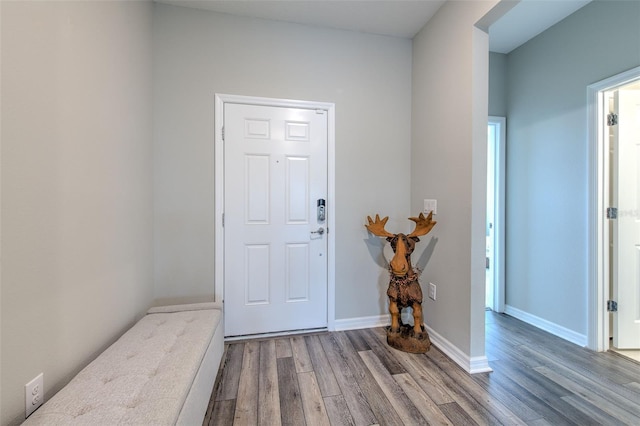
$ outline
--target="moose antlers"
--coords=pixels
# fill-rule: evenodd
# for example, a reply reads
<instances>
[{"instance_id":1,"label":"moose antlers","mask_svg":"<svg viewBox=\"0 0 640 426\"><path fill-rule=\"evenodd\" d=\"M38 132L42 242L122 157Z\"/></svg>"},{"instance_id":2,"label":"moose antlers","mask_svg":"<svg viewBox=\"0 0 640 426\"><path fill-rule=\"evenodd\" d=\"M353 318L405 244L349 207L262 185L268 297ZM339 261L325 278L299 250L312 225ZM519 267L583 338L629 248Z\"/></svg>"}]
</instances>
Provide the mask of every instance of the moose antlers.
<instances>
[{"instance_id":1,"label":"moose antlers","mask_svg":"<svg viewBox=\"0 0 640 426\"><path fill-rule=\"evenodd\" d=\"M434 227L436 223L433 219L433 212L430 212L426 218L423 213L420 213L418 217L411 217L410 220L416 223L416 225L412 233L406 236L410 237L415 237L425 235ZM394 235L384 229L385 225L388 220L388 217L381 219L377 213L374 221L369 215L367 218L369 224L365 226L370 232L377 236L384 237L393 237Z\"/></svg>"},{"instance_id":2,"label":"moose antlers","mask_svg":"<svg viewBox=\"0 0 640 426\"><path fill-rule=\"evenodd\" d=\"M385 225L388 220L388 216L381 220L377 213L376 216L375 223L370 216L367 216L368 221L369 225L364 226L372 233L377 236L384 237L393 237L395 234L390 233L384 229Z\"/></svg>"},{"instance_id":3,"label":"moose antlers","mask_svg":"<svg viewBox=\"0 0 640 426\"><path fill-rule=\"evenodd\" d=\"M416 225L413 232L407 236L420 236L425 235L430 232L433 227L435 226L436 222L432 220L433 212L432 210L427 217L424 216L421 212L418 217L414 217L408 218L416 223Z\"/></svg>"}]
</instances>

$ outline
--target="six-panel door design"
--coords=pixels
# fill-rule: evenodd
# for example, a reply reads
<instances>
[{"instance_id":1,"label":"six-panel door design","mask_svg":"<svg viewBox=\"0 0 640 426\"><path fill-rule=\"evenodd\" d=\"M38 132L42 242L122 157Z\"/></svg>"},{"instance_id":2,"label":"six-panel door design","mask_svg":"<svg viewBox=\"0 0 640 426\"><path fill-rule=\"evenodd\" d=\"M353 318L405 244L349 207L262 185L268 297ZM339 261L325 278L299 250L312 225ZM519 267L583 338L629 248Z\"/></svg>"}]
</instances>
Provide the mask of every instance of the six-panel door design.
<instances>
[{"instance_id":1,"label":"six-panel door design","mask_svg":"<svg viewBox=\"0 0 640 426\"><path fill-rule=\"evenodd\" d=\"M327 112L323 110L225 103L224 112L224 157L225 177L224 200L225 207L224 246L225 335L235 336L327 327L327 234L317 231L326 227L324 220L317 220L317 200L327 198Z\"/></svg>"}]
</instances>

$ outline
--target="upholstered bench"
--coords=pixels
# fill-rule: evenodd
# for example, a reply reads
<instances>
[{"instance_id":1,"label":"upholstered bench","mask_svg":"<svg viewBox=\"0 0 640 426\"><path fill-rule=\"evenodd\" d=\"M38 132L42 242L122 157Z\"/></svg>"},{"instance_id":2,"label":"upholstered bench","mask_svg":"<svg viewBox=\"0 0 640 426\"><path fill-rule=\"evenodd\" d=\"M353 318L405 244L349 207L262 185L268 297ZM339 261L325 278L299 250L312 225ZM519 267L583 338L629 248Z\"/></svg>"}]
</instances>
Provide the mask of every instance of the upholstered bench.
<instances>
[{"instance_id":1,"label":"upholstered bench","mask_svg":"<svg viewBox=\"0 0 640 426\"><path fill-rule=\"evenodd\" d=\"M139 425L202 425L224 349L222 305L211 303L203 303L153 308L137 323L119 339L72 379L69 383L27 419L26 425L78 424L95 425L134 424Z\"/></svg>"}]
</instances>

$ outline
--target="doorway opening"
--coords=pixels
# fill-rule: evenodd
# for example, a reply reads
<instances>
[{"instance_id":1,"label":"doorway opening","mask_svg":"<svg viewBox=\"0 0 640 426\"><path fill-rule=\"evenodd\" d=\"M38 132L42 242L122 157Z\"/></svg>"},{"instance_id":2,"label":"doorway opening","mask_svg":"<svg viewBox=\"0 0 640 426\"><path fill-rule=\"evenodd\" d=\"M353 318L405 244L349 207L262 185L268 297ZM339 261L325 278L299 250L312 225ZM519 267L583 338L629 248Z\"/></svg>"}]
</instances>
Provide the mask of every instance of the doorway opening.
<instances>
[{"instance_id":1,"label":"doorway opening","mask_svg":"<svg viewBox=\"0 0 640 426\"><path fill-rule=\"evenodd\" d=\"M640 271L640 66L595 84L588 87L589 103L590 152L592 156L590 175L592 184L590 218L591 227L590 244L591 275L589 347L597 351L621 350L623 355L640 358Z\"/></svg>"},{"instance_id":2,"label":"doorway opening","mask_svg":"<svg viewBox=\"0 0 640 426\"><path fill-rule=\"evenodd\" d=\"M495 117L491 116L488 121L487 156L487 205L486 238L486 279L485 304L486 308L500 313L504 312L505 300L505 198L506 157L505 155L506 121L505 117Z\"/></svg>"}]
</instances>

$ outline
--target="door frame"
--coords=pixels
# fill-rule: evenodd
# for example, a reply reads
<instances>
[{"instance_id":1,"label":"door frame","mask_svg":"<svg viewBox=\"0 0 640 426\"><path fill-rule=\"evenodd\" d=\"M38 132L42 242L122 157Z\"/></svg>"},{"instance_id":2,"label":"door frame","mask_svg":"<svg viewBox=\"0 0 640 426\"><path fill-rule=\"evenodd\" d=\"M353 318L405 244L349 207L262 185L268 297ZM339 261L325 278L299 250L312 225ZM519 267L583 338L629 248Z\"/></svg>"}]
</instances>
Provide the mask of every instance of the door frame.
<instances>
[{"instance_id":1,"label":"door frame","mask_svg":"<svg viewBox=\"0 0 640 426\"><path fill-rule=\"evenodd\" d=\"M493 259L494 263L493 268L493 281L494 285L493 308L495 312L502 313L505 309L505 297L506 277L505 254L506 250L505 241L505 233L506 223L505 208L506 200L505 196L506 168L506 118L499 116L488 116L488 125L496 125L498 137L494 151L494 230Z\"/></svg>"},{"instance_id":2,"label":"door frame","mask_svg":"<svg viewBox=\"0 0 640 426\"><path fill-rule=\"evenodd\" d=\"M223 137L224 115L224 103L231 103L273 107L298 108L316 110L323 110L327 112L327 204L326 208L327 218L326 226L327 230L327 328L331 331L335 330L335 198L335 104L333 103L235 95L215 93L214 123L215 130L214 145L214 228L215 232L214 243L214 300L224 302L224 238L223 215L225 210L224 201L225 174L224 169L224 144Z\"/></svg>"},{"instance_id":3,"label":"door frame","mask_svg":"<svg viewBox=\"0 0 640 426\"><path fill-rule=\"evenodd\" d=\"M606 309L606 304L609 297L609 283L608 278L610 269L609 260L609 229L606 218L609 172L607 146L604 139L604 133L603 119L605 112L603 106L604 92L640 78L640 66L629 70L587 86L587 107L589 176L588 181L589 188L588 211L588 272L588 337L587 346L591 349L597 351L605 351L609 349L610 326L609 315Z\"/></svg>"}]
</instances>

